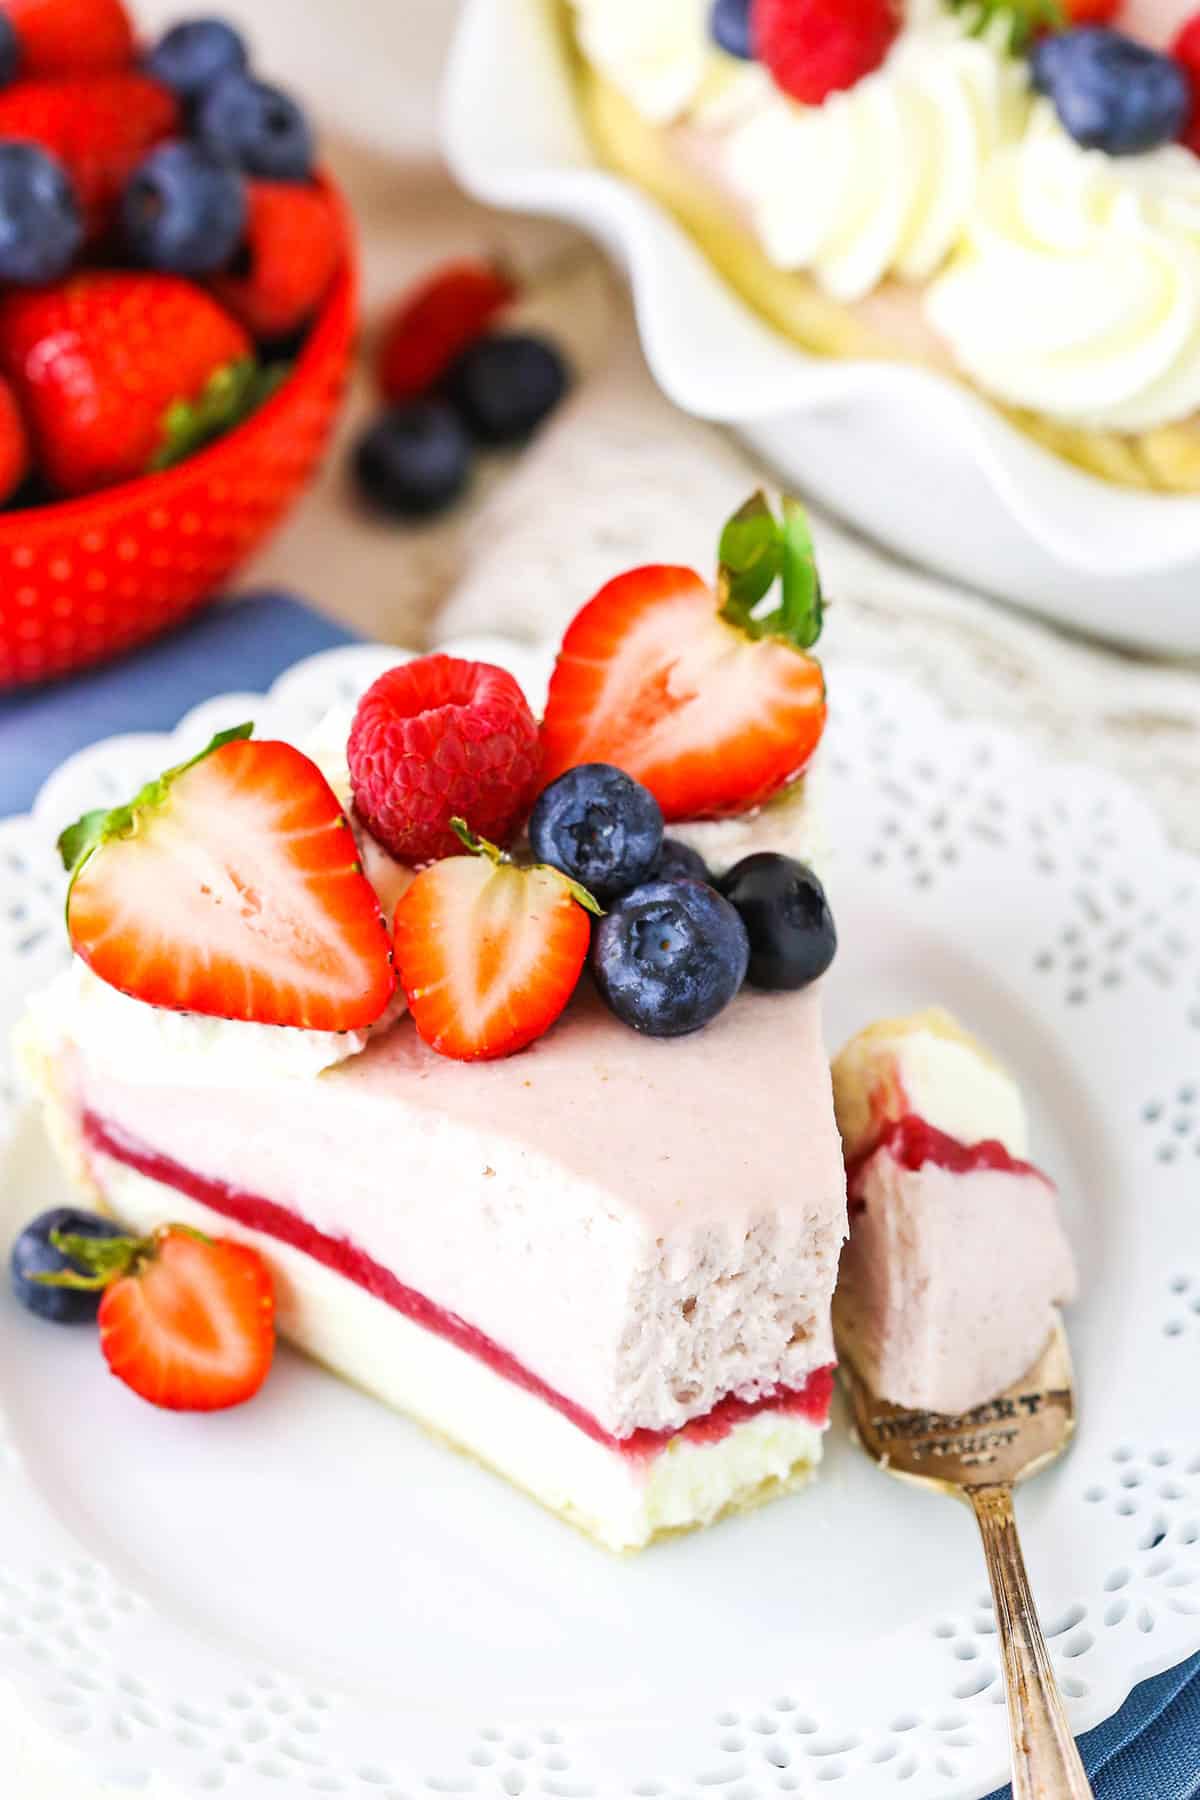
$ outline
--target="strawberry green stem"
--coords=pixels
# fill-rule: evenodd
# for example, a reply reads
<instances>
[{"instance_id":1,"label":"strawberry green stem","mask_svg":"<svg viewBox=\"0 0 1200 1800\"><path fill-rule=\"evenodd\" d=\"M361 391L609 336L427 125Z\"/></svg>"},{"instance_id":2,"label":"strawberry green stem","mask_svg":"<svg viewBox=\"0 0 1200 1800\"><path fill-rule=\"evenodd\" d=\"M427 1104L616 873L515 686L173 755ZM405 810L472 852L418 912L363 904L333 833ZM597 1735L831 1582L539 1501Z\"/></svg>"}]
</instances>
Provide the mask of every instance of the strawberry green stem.
<instances>
[{"instance_id":1,"label":"strawberry green stem","mask_svg":"<svg viewBox=\"0 0 1200 1800\"><path fill-rule=\"evenodd\" d=\"M1024 52L1035 38L1044 33L1062 31L1070 24L1069 16L1059 0L951 0L972 35L988 35L996 39L1007 52L1014 55Z\"/></svg>"},{"instance_id":2,"label":"strawberry green stem","mask_svg":"<svg viewBox=\"0 0 1200 1800\"><path fill-rule=\"evenodd\" d=\"M782 519L777 520L764 494L760 489L726 522L719 544L718 588L721 616L752 639L776 638L803 652L815 645L822 629L824 603L807 516L799 502L785 494L781 505ZM781 592L778 605L764 613L761 604L777 581Z\"/></svg>"},{"instance_id":3,"label":"strawberry green stem","mask_svg":"<svg viewBox=\"0 0 1200 1800\"><path fill-rule=\"evenodd\" d=\"M166 770L143 786L131 801L110 809L97 809L85 814L60 834L56 844L64 866L72 877L67 897L68 907L71 887L91 855L104 844L114 839L131 837L136 832L141 814L160 806L165 800L173 783L185 772L228 743L251 737L254 727L252 722L246 722L216 734L204 748L191 758Z\"/></svg>"},{"instance_id":4,"label":"strawberry green stem","mask_svg":"<svg viewBox=\"0 0 1200 1800\"><path fill-rule=\"evenodd\" d=\"M451 828L469 853L487 858L497 867L516 867L511 856L490 841L472 832L465 819L455 815L450 822ZM552 874L563 884L577 904L596 916L603 916L603 910L590 892L584 886L549 864L535 864L535 868Z\"/></svg>"},{"instance_id":5,"label":"strawberry green stem","mask_svg":"<svg viewBox=\"0 0 1200 1800\"><path fill-rule=\"evenodd\" d=\"M465 819L460 816L453 816L450 822L451 828L462 844L471 854L484 857L497 866L510 864L512 859L499 846L473 832Z\"/></svg>"},{"instance_id":6,"label":"strawberry green stem","mask_svg":"<svg viewBox=\"0 0 1200 1800\"><path fill-rule=\"evenodd\" d=\"M255 358L247 356L215 370L195 399L173 401L162 417L160 444L148 466L151 473L171 468L244 421L270 398L290 372L289 364L260 365Z\"/></svg>"},{"instance_id":7,"label":"strawberry green stem","mask_svg":"<svg viewBox=\"0 0 1200 1800\"><path fill-rule=\"evenodd\" d=\"M123 1236L96 1238L75 1234L56 1228L50 1233L50 1242L60 1253L81 1267L37 1274L32 1278L42 1285L90 1291L101 1291L127 1275L137 1272L154 1257L162 1231L182 1232L205 1244L212 1241L191 1227L172 1226L162 1228L151 1237Z\"/></svg>"}]
</instances>

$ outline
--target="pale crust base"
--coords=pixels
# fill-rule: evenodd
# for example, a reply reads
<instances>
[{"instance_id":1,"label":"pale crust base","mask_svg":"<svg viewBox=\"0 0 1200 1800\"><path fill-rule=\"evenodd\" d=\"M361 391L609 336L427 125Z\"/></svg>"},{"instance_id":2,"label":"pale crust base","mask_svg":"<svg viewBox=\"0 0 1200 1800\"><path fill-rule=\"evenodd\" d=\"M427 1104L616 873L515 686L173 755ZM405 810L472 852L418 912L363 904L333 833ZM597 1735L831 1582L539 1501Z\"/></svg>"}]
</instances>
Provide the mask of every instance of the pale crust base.
<instances>
[{"instance_id":1,"label":"pale crust base","mask_svg":"<svg viewBox=\"0 0 1200 1800\"><path fill-rule=\"evenodd\" d=\"M636 1556L652 1545L692 1535L701 1530L707 1531L727 1519L756 1511L771 1502L808 1485L816 1473L816 1465L806 1460L795 1463L784 1478L769 1477L752 1490L745 1491L713 1517L685 1525L656 1530L644 1543L617 1548L596 1534L589 1521L570 1507L547 1508L587 1539L609 1553L624 1557ZM472 1450L411 1414L412 1418L430 1437L468 1461L515 1486L519 1486L507 1472L500 1470ZM544 1507L545 1501L526 1487L520 1491ZM332 1370L341 1379L346 1379L336 1370Z\"/></svg>"},{"instance_id":2,"label":"pale crust base","mask_svg":"<svg viewBox=\"0 0 1200 1800\"><path fill-rule=\"evenodd\" d=\"M673 154L666 132L647 123L618 91L578 56L574 57L582 115L595 148L605 164L651 194L684 225L730 285L782 334L812 353L844 359L876 359L917 363L973 386L940 355L881 333L863 307L835 302L805 273L782 271L769 261L757 240L716 191ZM1032 411L1004 406L985 396L1013 423L1052 452L1092 474L1124 486L1173 493L1200 493L1200 416L1151 431L1128 435L1073 426Z\"/></svg>"}]
</instances>

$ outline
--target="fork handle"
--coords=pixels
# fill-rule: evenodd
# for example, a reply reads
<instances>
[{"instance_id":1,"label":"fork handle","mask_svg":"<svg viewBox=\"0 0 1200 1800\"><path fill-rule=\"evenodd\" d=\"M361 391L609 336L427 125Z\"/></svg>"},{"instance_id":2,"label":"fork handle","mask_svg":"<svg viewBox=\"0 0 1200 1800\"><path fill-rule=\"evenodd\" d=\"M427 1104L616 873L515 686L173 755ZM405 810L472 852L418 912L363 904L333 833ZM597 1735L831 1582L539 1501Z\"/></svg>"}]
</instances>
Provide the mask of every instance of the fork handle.
<instances>
[{"instance_id":1,"label":"fork handle","mask_svg":"<svg viewBox=\"0 0 1200 1800\"><path fill-rule=\"evenodd\" d=\"M1065 1716L1064 1707L1038 1617L1019 1542L1010 1484L998 1484L969 1489L969 1497L981 1533L994 1601L1005 1678L1012 1749L1013 1800L1091 1800L1093 1792Z\"/></svg>"}]
</instances>

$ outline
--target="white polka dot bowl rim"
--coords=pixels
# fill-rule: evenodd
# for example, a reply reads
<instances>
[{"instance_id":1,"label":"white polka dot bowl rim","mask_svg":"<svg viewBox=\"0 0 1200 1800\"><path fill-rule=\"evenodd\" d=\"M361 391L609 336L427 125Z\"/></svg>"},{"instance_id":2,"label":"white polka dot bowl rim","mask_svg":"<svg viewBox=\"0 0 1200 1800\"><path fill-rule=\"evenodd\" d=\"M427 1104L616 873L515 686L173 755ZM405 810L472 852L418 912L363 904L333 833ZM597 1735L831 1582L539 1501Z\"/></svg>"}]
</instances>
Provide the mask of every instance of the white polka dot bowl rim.
<instances>
[{"instance_id":1,"label":"white polka dot bowl rim","mask_svg":"<svg viewBox=\"0 0 1200 1800\"><path fill-rule=\"evenodd\" d=\"M1043 448L972 388L939 372L897 361L837 359L810 355L772 328L729 287L693 239L647 192L599 166L579 116L557 0L465 0L451 54L443 96L441 146L458 181L487 204L564 219L594 237L627 273L646 362L664 393L685 412L735 428L782 479L890 549L945 576L1095 636L1158 653L1200 655L1200 496L1159 494L1100 480Z\"/></svg>"},{"instance_id":2,"label":"white polka dot bowl rim","mask_svg":"<svg viewBox=\"0 0 1200 1800\"><path fill-rule=\"evenodd\" d=\"M224 582L259 548L306 489L327 444L345 387L357 324L357 273L349 252L284 379L275 393L242 424L175 466L84 496L0 513L0 691L63 676L131 649L172 627L216 597Z\"/></svg>"},{"instance_id":3,"label":"white polka dot bowl rim","mask_svg":"<svg viewBox=\"0 0 1200 1800\"><path fill-rule=\"evenodd\" d=\"M0 1727L34 1777L53 1769L48 1795L146 1791L175 1800L267 1800L280 1794L411 1800L417 1795L663 1797L853 1794L856 1800L978 1800L1006 1779L1007 1740L993 1611L967 1511L881 1477L834 1420L822 1473L811 1489L706 1532L618 1561L376 1404L286 1352L253 1406L199 1421L154 1413L108 1378L89 1337L36 1322L0 1292ZM832 855L828 878L842 944L827 991L831 1043L876 1015L939 1000L967 1019L1019 1074L1031 1099L1036 1156L1059 1180L1084 1287L1070 1320L1082 1405L1076 1447L1018 1498L1027 1553L1073 1726L1082 1731L1114 1713L1135 1684L1200 1650L1200 1434L1194 1401L1200 1367L1200 869L1171 848L1137 794L1093 769L1039 764L1016 738L946 717L908 685L838 660L833 625L831 727L823 754ZM255 716L261 731L300 737L402 654L359 645L300 662L266 696L238 693L205 703L172 734L116 737L72 757L47 783L31 815L0 824L0 1034L65 957L53 837L80 810L116 799L229 723ZM24 1219L63 1190L6 1062L1 1067L0 1254ZM508 665L540 703L550 657L491 639L447 646Z\"/></svg>"}]
</instances>

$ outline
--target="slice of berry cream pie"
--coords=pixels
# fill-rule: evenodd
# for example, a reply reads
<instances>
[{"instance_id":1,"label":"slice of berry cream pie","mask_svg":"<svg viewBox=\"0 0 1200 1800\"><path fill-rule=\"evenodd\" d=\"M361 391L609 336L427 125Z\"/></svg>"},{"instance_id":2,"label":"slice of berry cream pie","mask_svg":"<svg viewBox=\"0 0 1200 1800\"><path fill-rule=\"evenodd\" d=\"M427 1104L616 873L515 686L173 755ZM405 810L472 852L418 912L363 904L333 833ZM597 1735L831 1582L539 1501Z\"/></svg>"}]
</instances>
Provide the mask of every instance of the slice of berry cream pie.
<instances>
[{"instance_id":1,"label":"slice of berry cream pie","mask_svg":"<svg viewBox=\"0 0 1200 1800\"><path fill-rule=\"evenodd\" d=\"M824 726L820 590L803 513L788 501L778 522L759 495L725 527L717 588L682 567L638 568L607 584L566 631L540 729L516 683L502 670L436 655L404 664L374 683L339 739L326 724L315 756L234 729L114 812L92 814L63 836L73 965L29 1006L22 1045L54 1142L94 1208L141 1236L113 1241L111 1224L90 1214L46 1215L27 1229L12 1260L16 1291L44 1316L95 1314L111 1367L147 1396L178 1407L231 1404L263 1380L264 1288L247 1277L241 1312L178 1242L259 1258L283 1334L316 1359L414 1417L615 1549L708 1522L805 1481L819 1459L832 1390L831 1298L845 1225L845 1185L816 985L837 943L820 881L794 853L808 826L798 795Z\"/></svg>"},{"instance_id":2,"label":"slice of berry cream pie","mask_svg":"<svg viewBox=\"0 0 1200 1800\"><path fill-rule=\"evenodd\" d=\"M899 1405L945 1414L959 1414L996 1396L1029 1369L1047 1343L1059 1306L1075 1298L1074 1260L1060 1221L1054 1184L1027 1160L1027 1126L1020 1092L1007 1072L946 1013L933 1008L905 1019L883 1021L856 1035L833 1062L835 1104L847 1162L850 1235L843 1253L834 1310L839 1349L876 1394Z\"/></svg>"}]
</instances>

